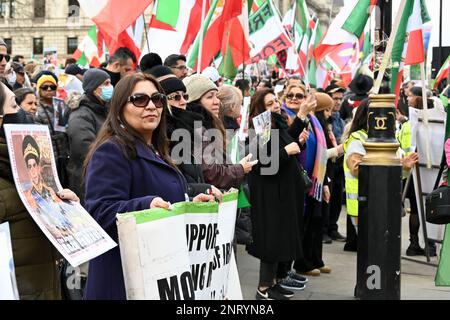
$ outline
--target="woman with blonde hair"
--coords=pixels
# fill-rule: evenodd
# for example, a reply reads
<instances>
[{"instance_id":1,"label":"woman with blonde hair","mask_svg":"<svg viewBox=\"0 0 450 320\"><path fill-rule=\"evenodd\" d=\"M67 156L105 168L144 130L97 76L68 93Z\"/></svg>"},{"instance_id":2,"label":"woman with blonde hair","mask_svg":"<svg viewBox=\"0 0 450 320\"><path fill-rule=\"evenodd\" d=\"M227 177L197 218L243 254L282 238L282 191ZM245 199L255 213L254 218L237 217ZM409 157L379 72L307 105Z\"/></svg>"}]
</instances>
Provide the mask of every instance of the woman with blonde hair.
<instances>
[{"instance_id":1,"label":"woman with blonde hair","mask_svg":"<svg viewBox=\"0 0 450 320\"><path fill-rule=\"evenodd\" d=\"M288 124L290 125L298 112L302 103L303 103L307 95L306 87L300 84L291 84L286 87L285 93L282 99L283 100L282 109L283 113L288 116Z\"/></svg>"}]
</instances>

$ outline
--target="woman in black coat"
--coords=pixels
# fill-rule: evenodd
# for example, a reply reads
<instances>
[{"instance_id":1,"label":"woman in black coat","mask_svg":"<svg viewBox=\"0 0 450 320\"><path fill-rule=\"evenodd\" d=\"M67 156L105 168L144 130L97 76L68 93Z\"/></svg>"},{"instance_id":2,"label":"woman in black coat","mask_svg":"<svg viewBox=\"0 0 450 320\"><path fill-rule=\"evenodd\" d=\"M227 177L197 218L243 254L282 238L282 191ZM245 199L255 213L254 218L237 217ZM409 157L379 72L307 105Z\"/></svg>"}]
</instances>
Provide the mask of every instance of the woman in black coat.
<instances>
[{"instance_id":1,"label":"woman in black coat","mask_svg":"<svg viewBox=\"0 0 450 320\"><path fill-rule=\"evenodd\" d=\"M250 188L250 198L252 214L253 242L247 246L248 252L261 260L259 285L256 295L256 299L270 299L285 300L293 296L293 292L285 289L277 283L277 269L280 262L292 261L302 256L302 238L305 186L301 171L302 169L296 156L300 153L299 137L308 124L304 120L309 111L309 104L304 103L289 129L287 123L287 119L281 115L280 105L272 89L263 89L256 92L252 99L250 107L250 123L252 127L252 119L267 110L271 111L272 121L271 140L277 139L277 132L279 136L279 144L277 150L270 150L274 141L270 141L258 150L258 159L262 159L261 155L265 153L270 157L270 164L264 164L259 162L248 176ZM278 161L279 167L275 174L267 175L261 170L275 164Z\"/></svg>"}]
</instances>

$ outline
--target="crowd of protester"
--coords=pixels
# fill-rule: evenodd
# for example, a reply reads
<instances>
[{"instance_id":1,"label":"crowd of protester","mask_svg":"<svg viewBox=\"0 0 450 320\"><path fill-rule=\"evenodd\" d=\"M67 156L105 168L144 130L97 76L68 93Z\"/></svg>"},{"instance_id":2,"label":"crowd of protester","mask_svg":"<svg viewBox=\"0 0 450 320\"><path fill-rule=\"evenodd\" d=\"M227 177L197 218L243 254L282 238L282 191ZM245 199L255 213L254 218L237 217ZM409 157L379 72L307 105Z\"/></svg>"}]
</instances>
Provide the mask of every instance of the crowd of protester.
<instances>
[{"instance_id":1,"label":"crowd of protester","mask_svg":"<svg viewBox=\"0 0 450 320\"><path fill-rule=\"evenodd\" d=\"M4 123L46 124L51 134L58 174L64 188L59 195L65 199L78 200L112 238L118 242L116 213L154 208L169 208L171 203L189 200L196 202L220 200L224 191L246 185L249 193L252 241L246 245L247 252L260 260L260 276L256 291L256 299L289 300L295 291L305 289L309 278L331 273L333 266L326 264L322 248L333 241L346 242L343 250L356 251L358 223L358 167L365 153L363 142L367 139L367 124L368 96L373 84L373 78L368 71L360 71L347 89L340 80L333 80L327 88L313 88L295 76L284 79L244 76L227 85L214 67L208 67L200 74L192 73L186 65L186 57L178 54L169 55L164 61L155 53L146 54L139 62L128 48L120 48L99 68L83 69L71 60L57 75L54 66L39 65L18 55L10 63L5 43L0 40L0 77L0 112ZM58 269L61 258L22 205L13 181L3 129L0 138L0 222L10 221L19 292L22 299L61 299ZM88 262L87 285L82 291L85 299L126 299L119 246ZM239 131L242 118L241 108L246 97L250 99L248 129L253 129L253 119L269 110L271 117L271 137L279 139L275 149L270 142L260 146L257 154L249 154L250 135L240 142L240 159L231 159L230 142ZM403 88L401 106L398 111L399 137L404 152L402 162L406 173L417 161L417 154L410 150L407 142L407 106L419 108L422 104L421 90L408 82ZM419 245L417 209L411 195L410 233L411 244L407 251L408 255L425 254ZM178 128L190 133L191 142L176 159L172 157L178 143L171 137ZM344 203L347 211L347 235L339 233L338 222ZM278 171L269 175L263 172L274 163L257 161L263 153L279 164ZM64 102L59 120L54 118L57 98ZM201 140L201 153L195 151L194 138ZM220 152L208 153L211 144Z\"/></svg>"}]
</instances>

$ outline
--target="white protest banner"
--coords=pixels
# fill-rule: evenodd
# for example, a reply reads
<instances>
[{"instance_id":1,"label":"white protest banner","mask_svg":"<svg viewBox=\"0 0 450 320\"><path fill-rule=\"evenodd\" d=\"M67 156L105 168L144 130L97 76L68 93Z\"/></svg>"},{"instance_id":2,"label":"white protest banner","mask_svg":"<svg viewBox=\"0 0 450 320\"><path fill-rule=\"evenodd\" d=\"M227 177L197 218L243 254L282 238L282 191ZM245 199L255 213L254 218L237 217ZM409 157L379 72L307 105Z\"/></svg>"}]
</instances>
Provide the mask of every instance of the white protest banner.
<instances>
[{"instance_id":1,"label":"white protest banner","mask_svg":"<svg viewBox=\"0 0 450 320\"><path fill-rule=\"evenodd\" d=\"M0 224L0 300L18 300L19 298L15 274L13 257L9 225L6 221L6 223Z\"/></svg>"},{"instance_id":2,"label":"white protest banner","mask_svg":"<svg viewBox=\"0 0 450 320\"><path fill-rule=\"evenodd\" d=\"M63 189L58 178L48 126L42 125L4 125L15 184L20 197L24 205L36 223L51 242L67 261L74 267L90 260L104 253L117 245L78 202L63 201L56 192Z\"/></svg>"},{"instance_id":3,"label":"white protest banner","mask_svg":"<svg viewBox=\"0 0 450 320\"><path fill-rule=\"evenodd\" d=\"M128 299L181 300L204 300L229 298L227 291L230 272L230 264L233 254L231 243L234 235L234 226L237 203L237 191L224 195L223 201L219 206L216 202L200 203L184 202L174 204L172 210L152 209L118 215L118 230L125 284ZM234 297L242 297L239 284L234 284ZM232 272L237 272L236 268L231 268ZM233 279L239 279L233 274Z\"/></svg>"},{"instance_id":4,"label":"white protest banner","mask_svg":"<svg viewBox=\"0 0 450 320\"><path fill-rule=\"evenodd\" d=\"M212 286L211 299L218 300L233 300L242 299L242 295L239 297L240 287L239 280L236 285L239 285L239 290L234 290L230 292L228 280L230 276L230 270L237 271L232 268L232 265L235 261L232 243L234 236L236 218L237 204L237 193L224 194L223 202L219 206L218 220L219 232L217 236L217 244L215 254L215 260L217 263L212 280Z\"/></svg>"}]
</instances>

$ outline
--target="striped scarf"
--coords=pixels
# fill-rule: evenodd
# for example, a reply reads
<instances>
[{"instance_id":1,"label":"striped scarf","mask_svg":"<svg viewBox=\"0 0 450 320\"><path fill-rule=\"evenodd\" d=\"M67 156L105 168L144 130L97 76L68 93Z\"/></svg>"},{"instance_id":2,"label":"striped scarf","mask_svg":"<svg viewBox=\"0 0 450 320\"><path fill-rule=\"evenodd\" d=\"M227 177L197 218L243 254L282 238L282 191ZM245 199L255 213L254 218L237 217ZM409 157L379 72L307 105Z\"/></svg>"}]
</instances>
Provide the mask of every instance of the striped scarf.
<instances>
[{"instance_id":1,"label":"striped scarf","mask_svg":"<svg viewBox=\"0 0 450 320\"><path fill-rule=\"evenodd\" d=\"M317 140L316 155L311 179L313 184L313 185L308 195L320 202L322 201L323 189L323 184L325 176L326 171L327 159L327 147L326 140L323 129L319 121L315 116L311 115L310 118L315 135Z\"/></svg>"}]
</instances>

